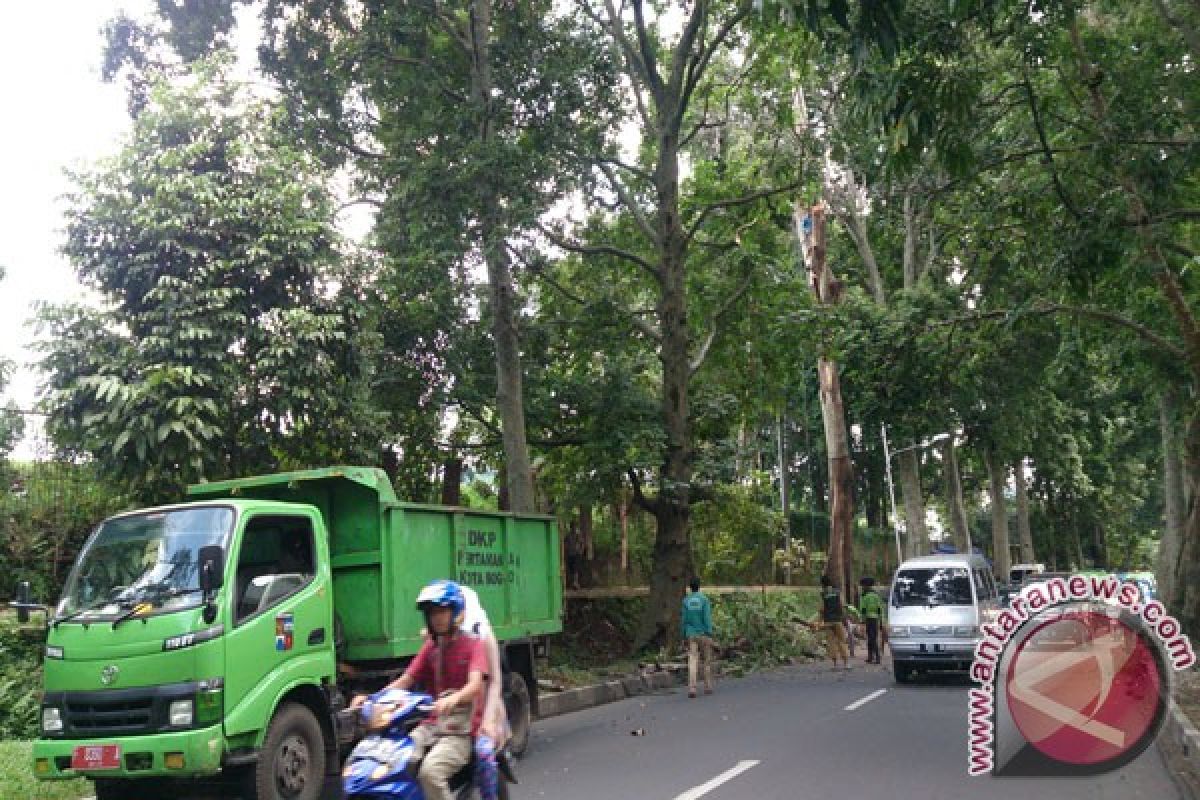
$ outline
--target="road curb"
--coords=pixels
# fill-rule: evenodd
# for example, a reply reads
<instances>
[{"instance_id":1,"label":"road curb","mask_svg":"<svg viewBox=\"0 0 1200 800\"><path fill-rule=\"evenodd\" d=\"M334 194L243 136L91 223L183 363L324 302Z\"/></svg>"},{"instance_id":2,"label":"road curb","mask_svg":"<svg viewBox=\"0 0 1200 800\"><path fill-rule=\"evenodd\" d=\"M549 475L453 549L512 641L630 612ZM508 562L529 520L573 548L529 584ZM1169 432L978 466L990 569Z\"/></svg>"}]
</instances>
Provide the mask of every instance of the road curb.
<instances>
[{"instance_id":1,"label":"road curb","mask_svg":"<svg viewBox=\"0 0 1200 800\"><path fill-rule=\"evenodd\" d=\"M682 669L631 676L606 682L553 693L540 694L538 699L539 719L544 719L578 711L655 691L672 688L686 683L686 672Z\"/></svg>"},{"instance_id":2,"label":"road curb","mask_svg":"<svg viewBox=\"0 0 1200 800\"><path fill-rule=\"evenodd\" d=\"M1180 788L1185 800L1200 800L1200 733L1172 699L1164 723L1157 741L1168 771Z\"/></svg>"}]
</instances>

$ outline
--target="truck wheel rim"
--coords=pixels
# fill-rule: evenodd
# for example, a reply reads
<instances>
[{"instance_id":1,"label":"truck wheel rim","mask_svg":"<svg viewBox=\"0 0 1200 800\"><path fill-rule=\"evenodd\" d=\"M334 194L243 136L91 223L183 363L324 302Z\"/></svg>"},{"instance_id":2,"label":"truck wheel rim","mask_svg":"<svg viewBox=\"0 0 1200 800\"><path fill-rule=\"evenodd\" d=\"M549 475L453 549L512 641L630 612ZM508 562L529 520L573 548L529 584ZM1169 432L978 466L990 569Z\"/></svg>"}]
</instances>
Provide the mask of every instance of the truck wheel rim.
<instances>
[{"instance_id":1,"label":"truck wheel rim","mask_svg":"<svg viewBox=\"0 0 1200 800\"><path fill-rule=\"evenodd\" d=\"M306 741L300 735L294 735L284 740L280 747L280 752L276 768L277 785L290 796L298 795L304 790L307 780L307 773L309 765L308 747Z\"/></svg>"}]
</instances>

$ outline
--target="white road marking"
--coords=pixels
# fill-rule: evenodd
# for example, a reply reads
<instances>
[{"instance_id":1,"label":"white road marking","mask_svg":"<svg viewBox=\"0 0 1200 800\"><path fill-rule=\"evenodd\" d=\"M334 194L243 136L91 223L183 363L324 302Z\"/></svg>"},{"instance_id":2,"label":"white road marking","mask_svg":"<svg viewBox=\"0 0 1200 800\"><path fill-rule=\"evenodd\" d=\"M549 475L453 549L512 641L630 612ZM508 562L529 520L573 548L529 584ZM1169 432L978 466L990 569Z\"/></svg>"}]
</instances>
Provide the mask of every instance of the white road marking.
<instances>
[{"instance_id":1,"label":"white road marking","mask_svg":"<svg viewBox=\"0 0 1200 800\"><path fill-rule=\"evenodd\" d=\"M874 699L886 693L888 689L880 689L872 693L851 704L846 706L844 710L849 711L853 711L864 705Z\"/></svg>"},{"instance_id":2,"label":"white road marking","mask_svg":"<svg viewBox=\"0 0 1200 800\"><path fill-rule=\"evenodd\" d=\"M740 762L734 767L718 775L704 784L695 787L677 796L674 800L696 800L716 788L744 772L758 765L761 761L755 760L745 760Z\"/></svg>"}]
</instances>

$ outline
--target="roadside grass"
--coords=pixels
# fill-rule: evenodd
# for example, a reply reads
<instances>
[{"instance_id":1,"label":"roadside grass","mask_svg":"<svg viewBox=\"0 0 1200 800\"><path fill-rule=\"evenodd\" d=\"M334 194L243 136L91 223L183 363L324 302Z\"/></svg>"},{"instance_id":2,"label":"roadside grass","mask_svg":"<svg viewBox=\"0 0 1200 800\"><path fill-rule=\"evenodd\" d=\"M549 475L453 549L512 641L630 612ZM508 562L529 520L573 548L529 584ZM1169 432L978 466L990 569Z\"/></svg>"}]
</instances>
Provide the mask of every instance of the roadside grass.
<instances>
[{"instance_id":1,"label":"roadside grass","mask_svg":"<svg viewBox=\"0 0 1200 800\"><path fill-rule=\"evenodd\" d=\"M38 781L32 773L32 743L27 741L0 741L0 800L75 800L93 795L91 782L81 779L66 781Z\"/></svg>"}]
</instances>

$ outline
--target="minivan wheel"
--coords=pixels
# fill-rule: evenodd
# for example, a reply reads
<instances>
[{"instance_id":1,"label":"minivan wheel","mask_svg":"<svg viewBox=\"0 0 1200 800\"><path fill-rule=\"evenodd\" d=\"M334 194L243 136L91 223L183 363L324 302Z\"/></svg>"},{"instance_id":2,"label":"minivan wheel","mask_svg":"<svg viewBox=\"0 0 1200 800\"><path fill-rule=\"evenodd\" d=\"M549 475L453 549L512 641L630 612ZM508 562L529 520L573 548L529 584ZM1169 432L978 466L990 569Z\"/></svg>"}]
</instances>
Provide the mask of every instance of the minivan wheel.
<instances>
[{"instance_id":1,"label":"minivan wheel","mask_svg":"<svg viewBox=\"0 0 1200 800\"><path fill-rule=\"evenodd\" d=\"M905 664L893 661L893 667L894 675L897 682L903 684L907 684L912 682L914 671L911 667Z\"/></svg>"}]
</instances>

